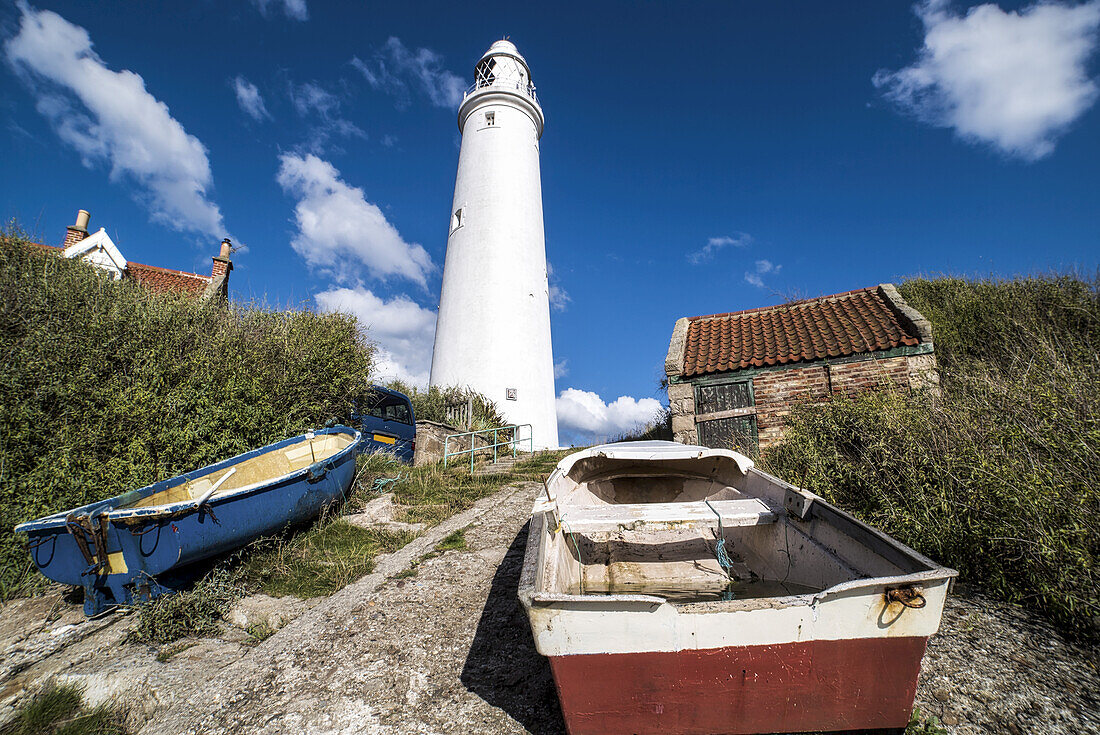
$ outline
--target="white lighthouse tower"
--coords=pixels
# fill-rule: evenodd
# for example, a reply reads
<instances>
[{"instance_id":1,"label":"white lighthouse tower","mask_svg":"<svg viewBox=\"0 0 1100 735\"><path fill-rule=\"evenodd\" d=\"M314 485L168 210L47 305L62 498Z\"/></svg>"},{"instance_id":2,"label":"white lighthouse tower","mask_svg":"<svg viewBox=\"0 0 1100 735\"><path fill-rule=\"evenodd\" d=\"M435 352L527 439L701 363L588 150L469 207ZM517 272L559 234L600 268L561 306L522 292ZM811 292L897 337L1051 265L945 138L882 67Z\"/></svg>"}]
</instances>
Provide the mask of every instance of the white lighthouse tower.
<instances>
[{"instance_id":1,"label":"white lighthouse tower","mask_svg":"<svg viewBox=\"0 0 1100 735\"><path fill-rule=\"evenodd\" d=\"M534 448L556 447L558 443L538 144L545 124L527 63L512 43L503 39L494 43L475 66L475 82L459 107L458 122L462 138L443 277L430 380L430 385L468 387L492 399L511 423L532 425Z\"/></svg>"}]
</instances>

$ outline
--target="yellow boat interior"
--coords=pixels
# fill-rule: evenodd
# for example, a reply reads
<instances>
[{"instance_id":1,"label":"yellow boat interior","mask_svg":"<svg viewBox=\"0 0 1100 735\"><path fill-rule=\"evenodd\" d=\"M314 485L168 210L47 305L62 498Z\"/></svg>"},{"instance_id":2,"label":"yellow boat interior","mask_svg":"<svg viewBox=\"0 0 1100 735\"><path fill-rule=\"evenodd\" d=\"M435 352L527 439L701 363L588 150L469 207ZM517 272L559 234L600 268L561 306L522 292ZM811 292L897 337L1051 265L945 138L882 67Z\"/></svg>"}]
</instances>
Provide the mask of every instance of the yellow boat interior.
<instances>
[{"instance_id":1,"label":"yellow boat interior","mask_svg":"<svg viewBox=\"0 0 1100 735\"><path fill-rule=\"evenodd\" d=\"M200 499L218 484L217 490L210 497L215 498L258 483L273 480L306 468L315 463L336 455L354 442L354 436L345 433L320 434L312 438L302 437L300 441L277 450L268 451L225 468L218 469L155 493L125 507L132 508L142 508Z\"/></svg>"}]
</instances>

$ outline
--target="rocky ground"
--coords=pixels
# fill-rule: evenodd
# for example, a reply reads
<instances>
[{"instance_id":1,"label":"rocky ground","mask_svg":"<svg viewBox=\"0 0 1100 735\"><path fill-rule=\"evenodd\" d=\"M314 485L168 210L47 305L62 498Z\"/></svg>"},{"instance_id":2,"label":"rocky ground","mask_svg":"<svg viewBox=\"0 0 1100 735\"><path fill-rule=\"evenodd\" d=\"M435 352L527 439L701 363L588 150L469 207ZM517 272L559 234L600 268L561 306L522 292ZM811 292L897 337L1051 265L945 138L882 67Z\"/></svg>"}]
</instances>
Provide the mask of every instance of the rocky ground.
<instances>
[{"instance_id":1,"label":"rocky ground","mask_svg":"<svg viewBox=\"0 0 1100 735\"><path fill-rule=\"evenodd\" d=\"M111 698L130 708L130 724L144 735L158 733L537 733L564 733L548 665L536 652L516 594L531 502L541 485L529 484L504 490L431 530L398 552L379 558L375 572L327 599L311 603L256 597L245 601L224 636L198 641L162 663L152 648L124 641L133 618L116 614L99 621L84 621L77 604L49 596L14 602L0 610L0 707L8 707L50 676L82 682L92 703ZM952 733L1100 733L1100 681L1096 653L1073 647L1042 622L1019 611L959 590L949 598L940 634L930 643L916 700L923 713L938 716ZM287 626L254 647L242 629L259 618L280 618ZM467 548L430 556L440 538L465 527Z\"/></svg>"}]
</instances>

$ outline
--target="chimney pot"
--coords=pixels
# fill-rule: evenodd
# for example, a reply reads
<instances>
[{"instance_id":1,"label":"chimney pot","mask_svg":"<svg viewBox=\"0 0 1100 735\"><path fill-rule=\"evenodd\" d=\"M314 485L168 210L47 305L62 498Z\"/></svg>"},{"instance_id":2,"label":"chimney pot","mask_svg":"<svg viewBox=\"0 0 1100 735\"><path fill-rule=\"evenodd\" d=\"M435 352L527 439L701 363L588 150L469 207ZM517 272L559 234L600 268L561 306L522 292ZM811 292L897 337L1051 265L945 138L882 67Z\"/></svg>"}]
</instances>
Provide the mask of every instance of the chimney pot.
<instances>
[{"instance_id":1,"label":"chimney pot","mask_svg":"<svg viewBox=\"0 0 1100 735\"><path fill-rule=\"evenodd\" d=\"M87 226L90 219L90 215L88 211L82 209L78 211L75 223L66 228L66 235L62 247L66 248L80 242L88 236Z\"/></svg>"},{"instance_id":2,"label":"chimney pot","mask_svg":"<svg viewBox=\"0 0 1100 735\"><path fill-rule=\"evenodd\" d=\"M229 238L225 238L222 242L219 257L227 260L231 258L232 246L231 242Z\"/></svg>"}]
</instances>

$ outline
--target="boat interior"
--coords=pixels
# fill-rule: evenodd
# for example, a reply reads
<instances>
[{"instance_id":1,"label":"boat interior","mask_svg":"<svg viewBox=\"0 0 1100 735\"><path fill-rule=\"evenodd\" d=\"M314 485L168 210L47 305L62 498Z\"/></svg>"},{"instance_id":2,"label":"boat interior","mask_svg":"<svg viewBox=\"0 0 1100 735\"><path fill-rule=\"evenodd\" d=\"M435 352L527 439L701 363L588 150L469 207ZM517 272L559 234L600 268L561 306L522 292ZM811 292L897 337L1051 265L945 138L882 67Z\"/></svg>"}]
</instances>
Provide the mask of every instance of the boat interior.
<instances>
[{"instance_id":1,"label":"boat interior","mask_svg":"<svg viewBox=\"0 0 1100 735\"><path fill-rule=\"evenodd\" d=\"M315 463L336 455L354 442L354 436L346 433L318 434L312 438L304 436L297 442L281 448L268 451L226 467L220 468L159 491L123 507L132 508L142 508L201 499L217 486L211 497L215 498L261 482L273 480L304 469Z\"/></svg>"},{"instance_id":2,"label":"boat interior","mask_svg":"<svg viewBox=\"0 0 1100 735\"><path fill-rule=\"evenodd\" d=\"M728 457L667 461L637 461L589 457L574 463L568 474L551 477L549 488L556 503L556 518L549 521L546 560L538 593L578 595L654 595L675 603L809 595L852 580L899 576L932 569L923 559L826 504L814 503L806 519L789 515L784 505L789 485Z\"/></svg>"}]
</instances>

